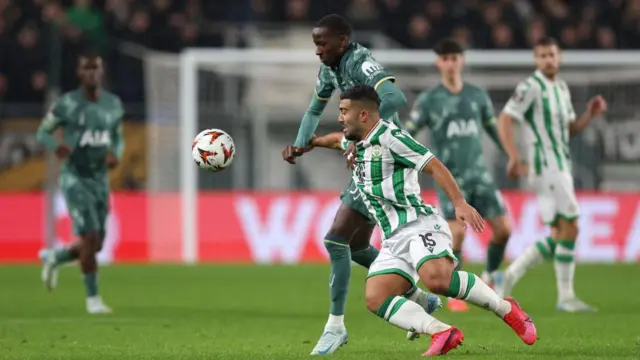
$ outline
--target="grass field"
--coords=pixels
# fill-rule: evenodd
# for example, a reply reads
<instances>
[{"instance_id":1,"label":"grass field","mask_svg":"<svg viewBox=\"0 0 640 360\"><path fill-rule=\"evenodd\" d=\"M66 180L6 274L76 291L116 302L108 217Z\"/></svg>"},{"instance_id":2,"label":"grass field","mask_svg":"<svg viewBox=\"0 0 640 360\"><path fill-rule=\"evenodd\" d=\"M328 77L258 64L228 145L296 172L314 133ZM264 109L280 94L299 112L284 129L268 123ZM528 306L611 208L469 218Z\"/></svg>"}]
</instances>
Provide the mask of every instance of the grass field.
<instances>
[{"instance_id":1,"label":"grass field","mask_svg":"<svg viewBox=\"0 0 640 360\"><path fill-rule=\"evenodd\" d=\"M95 317L85 314L83 292L78 269L74 267L61 269L60 286L55 293L47 294L39 281L39 268L30 266L0 266L0 359L189 359L278 359L305 359L323 329L328 307L327 290L328 266L267 267L247 266L113 266L102 269L100 280L103 297L116 311L115 315ZM585 300L598 306L601 311L593 314L561 314L554 310L556 290L552 267L547 265L533 271L516 289L515 295L536 323L540 340L532 347L525 346L511 330L492 314L476 309L464 314L452 314L443 309L438 315L442 320L457 325L465 334L465 345L446 356L454 359L564 359L640 359L640 266L628 265L604 266L578 266L577 291ZM332 357L336 359L419 359L429 340L407 341L404 333L366 311L363 298L365 271L355 267L347 314L350 342Z\"/></svg>"}]
</instances>

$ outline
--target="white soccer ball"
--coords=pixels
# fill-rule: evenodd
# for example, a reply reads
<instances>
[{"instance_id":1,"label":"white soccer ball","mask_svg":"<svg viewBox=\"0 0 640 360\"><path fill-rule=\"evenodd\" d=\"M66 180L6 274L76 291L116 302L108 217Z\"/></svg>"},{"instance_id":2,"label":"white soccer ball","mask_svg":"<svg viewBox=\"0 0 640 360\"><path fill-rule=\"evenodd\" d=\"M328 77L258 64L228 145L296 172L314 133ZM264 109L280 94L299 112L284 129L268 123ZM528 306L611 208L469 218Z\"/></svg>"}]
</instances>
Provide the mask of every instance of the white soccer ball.
<instances>
[{"instance_id":1,"label":"white soccer ball","mask_svg":"<svg viewBox=\"0 0 640 360\"><path fill-rule=\"evenodd\" d=\"M201 169L213 172L217 172L223 170L231 165L235 154L235 146L233 140L230 135L223 131L218 129L209 129L203 131L197 135L192 144L192 155L195 162Z\"/></svg>"}]
</instances>

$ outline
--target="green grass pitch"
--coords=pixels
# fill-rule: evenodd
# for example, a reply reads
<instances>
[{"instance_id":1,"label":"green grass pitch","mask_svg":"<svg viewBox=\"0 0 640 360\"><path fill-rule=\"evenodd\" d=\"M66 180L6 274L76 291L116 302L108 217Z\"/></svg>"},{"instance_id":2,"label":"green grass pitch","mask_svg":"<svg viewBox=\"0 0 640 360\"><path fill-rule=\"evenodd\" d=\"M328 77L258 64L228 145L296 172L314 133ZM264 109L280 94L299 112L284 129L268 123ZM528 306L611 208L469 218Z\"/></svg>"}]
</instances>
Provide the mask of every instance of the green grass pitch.
<instances>
[{"instance_id":1,"label":"green grass pitch","mask_svg":"<svg viewBox=\"0 0 640 360\"><path fill-rule=\"evenodd\" d=\"M39 268L34 266L0 266L0 359L137 359L213 359L217 360L268 359L305 359L321 333L328 311L328 265L314 266L112 266L103 268L100 278L101 294L117 313L109 316L91 316L84 313L84 301L82 285L77 267L61 268L60 285L54 293L47 293L39 280ZM465 334L464 346L447 354L452 359L494 360L557 359L640 359L640 265L580 265L577 270L577 292L585 300L599 307L599 312L591 314L562 314L554 310L556 292L552 266L548 264L534 270L519 284L514 294L536 323L540 340L533 346L527 346L500 320L492 314L479 309L460 314L452 314L443 309L437 315L440 319L458 326ZM365 271L355 266L346 319L350 342L331 357L335 359L419 359L428 344L427 338L410 343L403 332L366 311L363 298Z\"/></svg>"}]
</instances>

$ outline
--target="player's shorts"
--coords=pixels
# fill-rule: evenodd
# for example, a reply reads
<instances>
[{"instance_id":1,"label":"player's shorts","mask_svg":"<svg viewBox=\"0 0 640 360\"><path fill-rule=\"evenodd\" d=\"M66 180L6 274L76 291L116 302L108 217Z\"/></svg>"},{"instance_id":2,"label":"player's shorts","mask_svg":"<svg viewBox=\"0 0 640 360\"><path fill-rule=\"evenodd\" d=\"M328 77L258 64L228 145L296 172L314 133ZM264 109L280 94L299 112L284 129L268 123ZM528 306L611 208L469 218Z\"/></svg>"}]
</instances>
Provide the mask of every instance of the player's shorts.
<instances>
[{"instance_id":1,"label":"player's shorts","mask_svg":"<svg viewBox=\"0 0 640 360\"><path fill-rule=\"evenodd\" d=\"M487 173L486 177L482 177L477 179L460 179L456 178L456 181L459 185L462 193L466 201L475 208L484 219L493 219L506 213L503 199L499 190ZM456 220L455 209L445 192L438 188L437 194L442 214L446 220Z\"/></svg>"},{"instance_id":2,"label":"player's shorts","mask_svg":"<svg viewBox=\"0 0 640 360\"><path fill-rule=\"evenodd\" d=\"M414 286L419 279L418 269L429 260L445 257L450 257L454 262L454 266L459 262L452 252L452 235L446 220L439 215L435 215L422 216L416 220L399 228L387 239L383 241L379 255L371 265L367 278L379 275L390 274L397 274L405 278Z\"/></svg>"},{"instance_id":3,"label":"player's shorts","mask_svg":"<svg viewBox=\"0 0 640 360\"><path fill-rule=\"evenodd\" d=\"M374 225L376 224L375 220L369 212L360 192L357 188L352 179L347 188L343 190L340 196L341 201L346 205L361 214L368 219L369 224Z\"/></svg>"},{"instance_id":4,"label":"player's shorts","mask_svg":"<svg viewBox=\"0 0 640 360\"><path fill-rule=\"evenodd\" d=\"M73 224L74 234L78 236L89 233L105 234L106 230L106 221L109 210L109 205L108 188L104 181L79 177L68 174L62 174L60 183L62 192L66 202L67 208Z\"/></svg>"},{"instance_id":5,"label":"player's shorts","mask_svg":"<svg viewBox=\"0 0 640 360\"><path fill-rule=\"evenodd\" d=\"M548 225L555 225L558 219L562 218L566 220L576 220L579 216L579 208L574 188L573 178L570 173L562 171L548 171L538 175L533 174L529 176L529 181L537 196L539 210L543 222Z\"/></svg>"}]
</instances>

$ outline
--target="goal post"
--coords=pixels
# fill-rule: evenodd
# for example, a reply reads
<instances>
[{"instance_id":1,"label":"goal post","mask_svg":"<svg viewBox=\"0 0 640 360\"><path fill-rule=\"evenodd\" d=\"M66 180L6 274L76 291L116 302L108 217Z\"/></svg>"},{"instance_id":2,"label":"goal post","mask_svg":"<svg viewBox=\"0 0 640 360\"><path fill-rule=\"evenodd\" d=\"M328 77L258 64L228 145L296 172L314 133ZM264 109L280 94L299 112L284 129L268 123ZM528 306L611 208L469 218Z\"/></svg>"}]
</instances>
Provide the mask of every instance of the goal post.
<instances>
[{"instance_id":1,"label":"goal post","mask_svg":"<svg viewBox=\"0 0 640 360\"><path fill-rule=\"evenodd\" d=\"M344 166L340 161L319 161L329 155L315 154L313 165L306 162L295 167L287 167L279 158L279 152L283 145L293 140L300 120L312 96L320 60L309 50L271 49L184 49L179 55L151 54L145 61L148 113L157 114L157 107L172 108L177 118L172 125L174 140L169 147L178 152L175 162L169 164L170 172L154 172L153 167L163 166L158 162L149 165L151 177L174 177L177 185L173 190L179 195L179 251L183 263L196 263L199 257L198 224L207 217L198 211L198 192L202 189L233 189L284 190L292 188L340 189L349 175L340 175ZM640 100L640 51L564 51L561 77L567 81L574 95L577 110L583 110L586 99L597 92L602 93L616 110L610 111L615 118L622 119L635 115L631 100ZM465 80L487 88L498 112L518 84L533 71L534 64L532 51L474 51L466 52ZM439 76L433 66L435 55L429 50L373 50L374 57L397 77L397 82L411 104L418 92L437 83ZM192 162L190 148L193 139L203 128L218 127L230 132L236 143L237 152L234 164L228 171L205 177ZM335 126L335 96L323 115L321 126L328 128ZM157 99L159 89L167 86L175 88L164 95L174 94L174 98ZM489 154L498 152L489 144ZM163 219L150 219L150 223L159 223ZM153 143L150 149L166 145ZM428 143L427 137L423 134L419 139ZM621 92L626 98L618 99ZM491 162L497 157L489 155Z\"/></svg>"}]
</instances>

